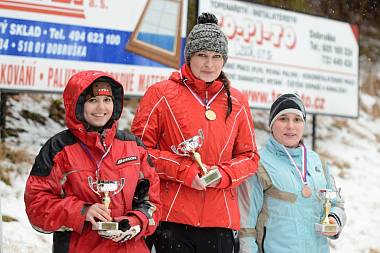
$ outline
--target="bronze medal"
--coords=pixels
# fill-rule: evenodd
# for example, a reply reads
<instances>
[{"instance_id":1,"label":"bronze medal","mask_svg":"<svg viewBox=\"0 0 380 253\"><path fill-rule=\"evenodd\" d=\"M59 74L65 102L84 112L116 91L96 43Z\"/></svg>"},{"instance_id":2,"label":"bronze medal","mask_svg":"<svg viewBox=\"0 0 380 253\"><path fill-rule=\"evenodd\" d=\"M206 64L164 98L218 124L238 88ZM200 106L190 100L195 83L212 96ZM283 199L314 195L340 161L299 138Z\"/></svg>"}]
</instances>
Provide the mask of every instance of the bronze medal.
<instances>
[{"instance_id":1,"label":"bronze medal","mask_svg":"<svg viewBox=\"0 0 380 253\"><path fill-rule=\"evenodd\" d=\"M303 197L308 198L312 195L312 191L308 185L304 185L301 192Z\"/></svg>"},{"instance_id":2,"label":"bronze medal","mask_svg":"<svg viewBox=\"0 0 380 253\"><path fill-rule=\"evenodd\" d=\"M206 109L205 115L208 120L212 121L216 119L216 114L213 110L209 109L207 111Z\"/></svg>"}]
</instances>

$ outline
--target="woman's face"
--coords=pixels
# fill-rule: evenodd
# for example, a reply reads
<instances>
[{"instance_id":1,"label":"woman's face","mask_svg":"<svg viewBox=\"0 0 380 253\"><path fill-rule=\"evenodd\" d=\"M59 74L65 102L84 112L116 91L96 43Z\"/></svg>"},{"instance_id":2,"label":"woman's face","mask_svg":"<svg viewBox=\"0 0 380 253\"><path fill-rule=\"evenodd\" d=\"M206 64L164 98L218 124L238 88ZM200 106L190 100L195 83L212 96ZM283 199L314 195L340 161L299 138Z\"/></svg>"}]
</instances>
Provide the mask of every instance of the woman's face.
<instances>
[{"instance_id":1,"label":"woman's face","mask_svg":"<svg viewBox=\"0 0 380 253\"><path fill-rule=\"evenodd\" d=\"M294 113L287 113L282 115L276 119L272 126L272 133L275 139L280 143L287 147L293 148L298 147L300 141L303 135L304 129L304 122L303 118L299 115Z\"/></svg>"},{"instance_id":2,"label":"woman's face","mask_svg":"<svg viewBox=\"0 0 380 253\"><path fill-rule=\"evenodd\" d=\"M102 127L108 122L112 115L113 111L113 101L111 97L109 96L96 96L91 98L84 103L84 118L86 122L90 125L95 128L100 128Z\"/></svg>"},{"instance_id":3,"label":"woman's face","mask_svg":"<svg viewBox=\"0 0 380 253\"><path fill-rule=\"evenodd\" d=\"M222 54L211 51L202 51L194 54L190 59L190 66L191 70L195 77L206 82L211 82L218 78L222 70L224 64L224 60Z\"/></svg>"}]
</instances>

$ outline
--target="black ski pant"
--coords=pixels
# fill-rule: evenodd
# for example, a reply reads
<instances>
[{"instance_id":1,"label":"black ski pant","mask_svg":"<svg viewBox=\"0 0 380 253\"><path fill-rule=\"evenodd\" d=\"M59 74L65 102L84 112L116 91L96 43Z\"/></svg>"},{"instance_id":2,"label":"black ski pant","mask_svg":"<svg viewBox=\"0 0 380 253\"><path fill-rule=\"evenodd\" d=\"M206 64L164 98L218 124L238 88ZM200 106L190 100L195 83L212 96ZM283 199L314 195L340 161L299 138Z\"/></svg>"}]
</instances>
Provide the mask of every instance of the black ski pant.
<instances>
[{"instance_id":1,"label":"black ski pant","mask_svg":"<svg viewBox=\"0 0 380 253\"><path fill-rule=\"evenodd\" d=\"M237 235L230 229L225 228L209 227L203 228L199 227L195 227L188 225L169 222L161 222L154 234L146 239L147 244L150 249L153 243L157 253L227 253L238 252L238 246Z\"/></svg>"}]
</instances>

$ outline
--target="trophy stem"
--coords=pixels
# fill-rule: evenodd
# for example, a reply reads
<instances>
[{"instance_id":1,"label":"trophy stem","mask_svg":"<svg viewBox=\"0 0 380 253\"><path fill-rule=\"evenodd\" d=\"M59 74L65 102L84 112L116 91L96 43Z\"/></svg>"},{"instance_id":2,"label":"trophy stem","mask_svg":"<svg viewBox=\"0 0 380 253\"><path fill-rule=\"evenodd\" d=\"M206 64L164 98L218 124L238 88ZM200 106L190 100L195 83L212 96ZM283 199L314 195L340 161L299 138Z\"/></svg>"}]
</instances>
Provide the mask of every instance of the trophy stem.
<instances>
[{"instance_id":1,"label":"trophy stem","mask_svg":"<svg viewBox=\"0 0 380 253\"><path fill-rule=\"evenodd\" d=\"M203 175L207 174L208 169L207 171L207 169L203 164L201 160L201 158L200 154L193 149L192 151L194 160L196 161L198 165L201 169L201 174Z\"/></svg>"},{"instance_id":2,"label":"trophy stem","mask_svg":"<svg viewBox=\"0 0 380 253\"><path fill-rule=\"evenodd\" d=\"M107 191L105 192L104 193L104 197L102 199L103 204L105 205L108 210L109 208L109 207L111 200L109 196L109 192Z\"/></svg>"},{"instance_id":3,"label":"trophy stem","mask_svg":"<svg viewBox=\"0 0 380 253\"><path fill-rule=\"evenodd\" d=\"M331 204L329 200L327 199L325 200L324 209L324 216L322 222L322 224L330 224L330 222L328 216L330 212L331 206Z\"/></svg>"}]
</instances>

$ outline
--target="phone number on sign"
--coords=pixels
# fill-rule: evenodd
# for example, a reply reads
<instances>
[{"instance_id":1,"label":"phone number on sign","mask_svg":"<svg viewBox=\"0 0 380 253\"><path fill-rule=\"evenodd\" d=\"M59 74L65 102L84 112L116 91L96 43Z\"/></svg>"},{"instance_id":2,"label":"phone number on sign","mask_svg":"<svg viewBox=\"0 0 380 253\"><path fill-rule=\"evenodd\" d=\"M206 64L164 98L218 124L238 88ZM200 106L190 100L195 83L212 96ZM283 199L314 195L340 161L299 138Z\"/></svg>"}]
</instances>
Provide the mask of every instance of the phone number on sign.
<instances>
[{"instance_id":1,"label":"phone number on sign","mask_svg":"<svg viewBox=\"0 0 380 253\"><path fill-rule=\"evenodd\" d=\"M121 39L120 35L116 34L106 34L99 32L88 32L77 30L73 30L69 32L69 39L74 42L85 42L93 44L103 44L117 46L121 43Z\"/></svg>"}]
</instances>

